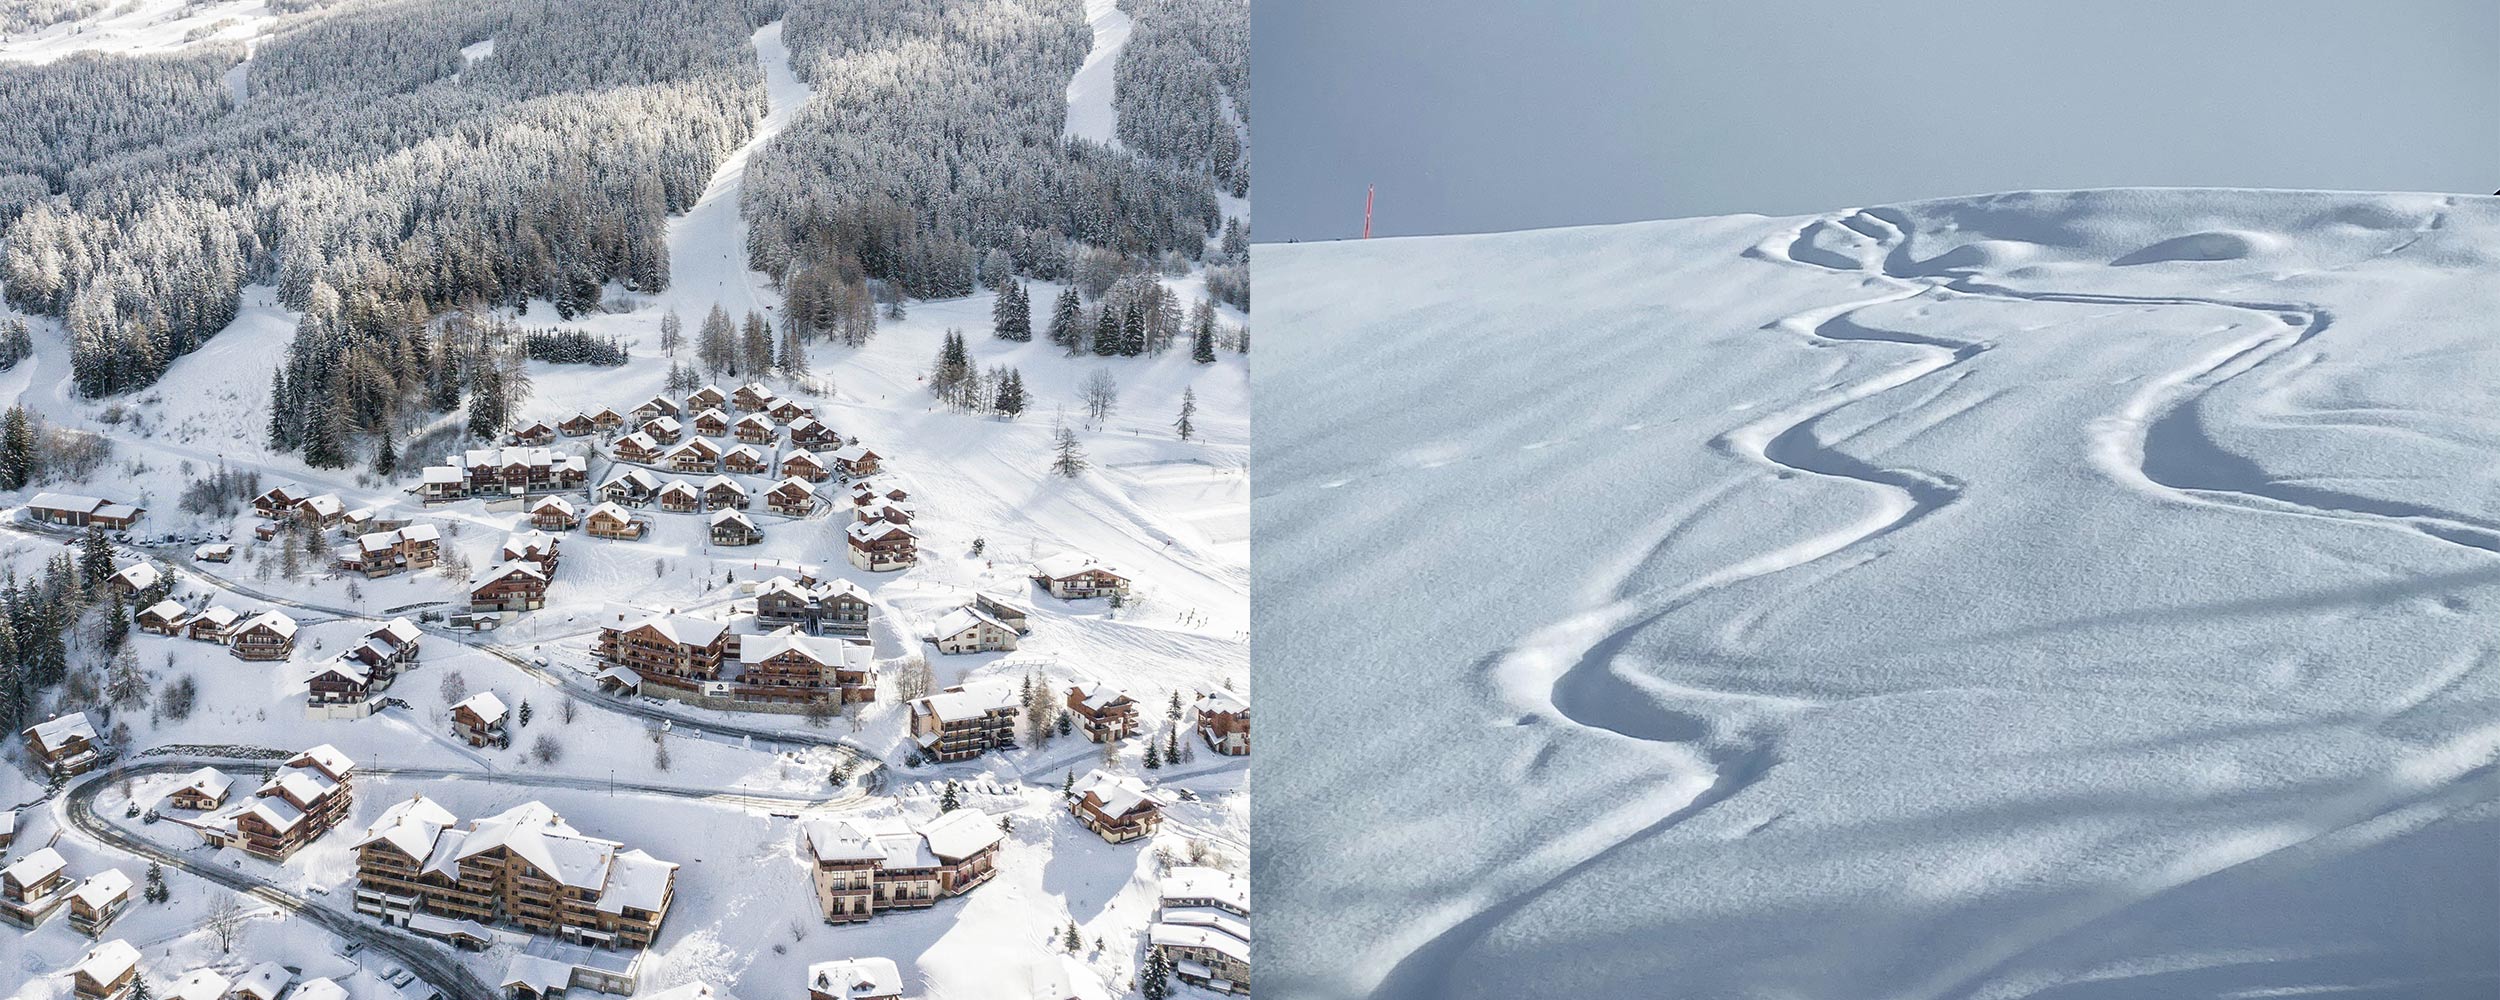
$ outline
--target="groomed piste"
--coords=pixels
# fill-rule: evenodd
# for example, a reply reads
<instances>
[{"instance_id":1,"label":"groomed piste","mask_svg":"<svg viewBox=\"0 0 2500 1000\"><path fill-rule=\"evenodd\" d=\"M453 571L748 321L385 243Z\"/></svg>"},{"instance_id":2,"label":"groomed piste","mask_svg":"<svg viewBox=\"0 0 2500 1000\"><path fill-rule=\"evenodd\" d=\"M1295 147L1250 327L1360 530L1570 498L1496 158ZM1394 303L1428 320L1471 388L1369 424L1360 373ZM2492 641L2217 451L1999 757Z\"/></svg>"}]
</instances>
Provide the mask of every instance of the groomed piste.
<instances>
[{"instance_id":1,"label":"groomed piste","mask_svg":"<svg viewBox=\"0 0 2500 1000\"><path fill-rule=\"evenodd\" d=\"M2114 1000L2155 996L2468 997L2500 992L2500 772L2500 198L2141 188L1999 194L1786 218L1743 216L1511 234L1260 247L1263 326L1271 331L1254 396L1259 667L1274 734L1299 765L1268 778L1256 844L1269 947L1301 958L1262 987L1308 997L1631 996Z\"/></svg>"}]
</instances>

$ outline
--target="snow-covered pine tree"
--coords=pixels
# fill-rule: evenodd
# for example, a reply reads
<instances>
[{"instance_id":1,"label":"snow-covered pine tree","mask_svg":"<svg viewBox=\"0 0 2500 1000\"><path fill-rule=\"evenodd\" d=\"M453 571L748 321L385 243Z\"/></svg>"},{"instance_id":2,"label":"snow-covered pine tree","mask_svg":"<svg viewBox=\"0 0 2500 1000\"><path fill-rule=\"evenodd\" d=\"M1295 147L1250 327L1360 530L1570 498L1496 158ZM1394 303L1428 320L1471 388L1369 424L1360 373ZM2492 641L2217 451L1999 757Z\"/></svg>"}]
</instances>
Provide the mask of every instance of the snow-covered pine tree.
<instances>
[{"instance_id":1,"label":"snow-covered pine tree","mask_svg":"<svg viewBox=\"0 0 2500 1000\"><path fill-rule=\"evenodd\" d=\"M1179 438L1185 442L1193 437L1195 430L1192 420L1196 408L1194 401L1194 389L1185 386L1178 417L1174 424Z\"/></svg>"},{"instance_id":2,"label":"snow-covered pine tree","mask_svg":"<svg viewBox=\"0 0 2500 1000\"><path fill-rule=\"evenodd\" d=\"M1048 332L1049 342L1061 347L1071 356L1081 353L1084 340L1084 324L1080 300L1076 289L1072 286L1063 290L1056 299Z\"/></svg>"}]
</instances>

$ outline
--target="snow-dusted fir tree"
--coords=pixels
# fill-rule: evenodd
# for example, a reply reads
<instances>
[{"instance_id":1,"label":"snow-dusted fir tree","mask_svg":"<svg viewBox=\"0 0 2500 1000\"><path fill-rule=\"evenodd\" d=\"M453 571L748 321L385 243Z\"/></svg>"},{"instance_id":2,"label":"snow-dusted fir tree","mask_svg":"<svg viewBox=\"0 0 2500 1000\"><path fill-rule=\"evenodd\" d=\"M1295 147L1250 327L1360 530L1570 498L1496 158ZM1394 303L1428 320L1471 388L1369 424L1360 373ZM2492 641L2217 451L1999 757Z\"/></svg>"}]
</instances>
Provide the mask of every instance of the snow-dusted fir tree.
<instances>
[{"instance_id":1,"label":"snow-dusted fir tree","mask_svg":"<svg viewBox=\"0 0 2500 1000\"><path fill-rule=\"evenodd\" d=\"M1061 419L1055 421L1053 448L1054 457L1051 465L1052 473L1065 478L1076 478L1088 467L1088 463L1074 430Z\"/></svg>"},{"instance_id":2,"label":"snow-dusted fir tree","mask_svg":"<svg viewBox=\"0 0 2500 1000\"><path fill-rule=\"evenodd\" d=\"M1178 437L1185 442L1194 436L1195 429L1192 421L1196 408L1194 400L1194 389L1185 386L1178 416L1174 424Z\"/></svg>"},{"instance_id":3,"label":"snow-dusted fir tree","mask_svg":"<svg viewBox=\"0 0 2500 1000\"><path fill-rule=\"evenodd\" d=\"M1072 285L1062 291L1055 301L1048 331L1049 342L1062 348L1071 356L1079 354L1083 348L1085 324L1078 292Z\"/></svg>"}]
</instances>

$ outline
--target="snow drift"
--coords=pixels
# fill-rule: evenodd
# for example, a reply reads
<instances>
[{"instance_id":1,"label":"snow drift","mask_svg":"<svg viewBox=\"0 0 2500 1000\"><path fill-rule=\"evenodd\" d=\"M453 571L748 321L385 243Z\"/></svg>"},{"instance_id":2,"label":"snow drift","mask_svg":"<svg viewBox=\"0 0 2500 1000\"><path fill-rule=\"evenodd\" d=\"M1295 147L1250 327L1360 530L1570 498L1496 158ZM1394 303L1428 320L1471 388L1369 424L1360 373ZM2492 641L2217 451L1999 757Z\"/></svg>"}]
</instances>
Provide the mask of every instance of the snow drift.
<instances>
[{"instance_id":1,"label":"snow drift","mask_svg":"<svg viewBox=\"0 0 2500 1000\"><path fill-rule=\"evenodd\" d=\"M1267 750L1296 762L1266 779L1254 840L1271 965L1262 992L1291 997L2109 998L2323 992L2393 997L2492 996L2500 975L2500 364L2500 198L2223 190L2021 192L1782 219L1732 217L1499 235L1260 247L1266 355L1256 379L1255 625L1270 728Z\"/></svg>"}]
</instances>

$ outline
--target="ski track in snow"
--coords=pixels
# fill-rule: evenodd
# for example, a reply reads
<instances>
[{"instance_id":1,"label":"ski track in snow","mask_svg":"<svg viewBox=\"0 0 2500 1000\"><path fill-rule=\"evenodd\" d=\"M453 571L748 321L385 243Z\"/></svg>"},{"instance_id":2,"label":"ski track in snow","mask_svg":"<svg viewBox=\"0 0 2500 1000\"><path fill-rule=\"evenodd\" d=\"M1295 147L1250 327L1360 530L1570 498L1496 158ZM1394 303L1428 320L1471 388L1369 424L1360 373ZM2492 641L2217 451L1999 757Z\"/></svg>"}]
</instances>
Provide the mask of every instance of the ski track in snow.
<instances>
[{"instance_id":1,"label":"ski track in snow","mask_svg":"<svg viewBox=\"0 0 2500 1000\"><path fill-rule=\"evenodd\" d=\"M1073 76L1066 91L1068 106L1063 133L1070 137L1118 146L1116 113L1112 104L1116 61L1134 25L1129 15L1117 7L1116 0L1085 0L1085 14L1093 33L1091 45L1081 66Z\"/></svg>"},{"instance_id":2,"label":"ski track in snow","mask_svg":"<svg viewBox=\"0 0 2500 1000\"><path fill-rule=\"evenodd\" d=\"M1857 311L1925 296L2076 305L2221 308L2257 314L2264 331L2208 352L2148 383L2090 429L2092 466L2122 486L2176 501L2270 515L2330 519L2402 531L2500 556L2500 528L2455 513L2269 480L2255 464L2202 435L2196 416L2202 397L2265 366L2330 328L2334 315L2318 305L2200 297L2032 291L1968 277L1919 275L1907 252L1906 216L1874 208L1811 221L1753 248L1746 255L1794 266L1858 272L1891 289L1879 295L1799 312L1764 327L1819 341L1910 346L1920 357L1754 420L1712 439L1714 449L1773 470L1855 484L1873 497L1869 513L1847 527L1788 544L1662 591L1637 587L1638 570L1664 556L1688 510L1665 517L1599 589L1589 609L1531 632L1527 639L1481 659L1476 666L1524 717L1698 751L1711 776L1708 785L1625 836L1458 920L1408 953L1381 980L1376 996L1449 996L1455 960L1512 915L1610 858L1744 790L1777 766L1779 719L1820 706L1798 699L1693 689L1642 673L1620 656L1643 630L1712 591L1842 557L1912 525L1958 500L1962 484L1936 473L1881 467L1848 454L1815 434L1818 423L1847 405L1920 382L1981 357L1991 345L1908 334L1876 334L1845 322ZM2005 945L1939 973L1935 998L1971 996L2020 955L2189 882L2401 813L2454 782L2495 770L2487 763L2364 789L2320 803L2307 826L2219 844L2007 938ZM1812 244L1808 234L1816 225L1842 226L1874 244L1880 257L1849 257ZM2411 247L2445 218L2438 213L2381 257Z\"/></svg>"}]
</instances>

